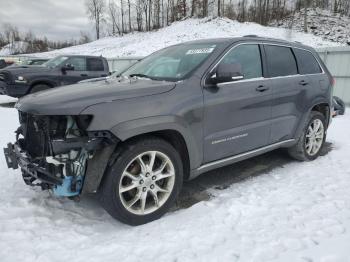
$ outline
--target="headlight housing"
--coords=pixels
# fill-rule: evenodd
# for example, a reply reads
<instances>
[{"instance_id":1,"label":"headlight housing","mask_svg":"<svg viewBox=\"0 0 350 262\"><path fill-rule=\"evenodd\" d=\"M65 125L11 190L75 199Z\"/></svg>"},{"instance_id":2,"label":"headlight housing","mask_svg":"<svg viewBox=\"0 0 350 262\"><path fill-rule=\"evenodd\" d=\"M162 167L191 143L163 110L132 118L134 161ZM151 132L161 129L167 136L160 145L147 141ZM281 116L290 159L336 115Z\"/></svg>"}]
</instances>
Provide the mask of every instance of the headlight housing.
<instances>
[{"instance_id":1,"label":"headlight housing","mask_svg":"<svg viewBox=\"0 0 350 262\"><path fill-rule=\"evenodd\" d=\"M27 79L26 81L25 77L21 76L17 76L15 80L16 83L27 83Z\"/></svg>"}]
</instances>

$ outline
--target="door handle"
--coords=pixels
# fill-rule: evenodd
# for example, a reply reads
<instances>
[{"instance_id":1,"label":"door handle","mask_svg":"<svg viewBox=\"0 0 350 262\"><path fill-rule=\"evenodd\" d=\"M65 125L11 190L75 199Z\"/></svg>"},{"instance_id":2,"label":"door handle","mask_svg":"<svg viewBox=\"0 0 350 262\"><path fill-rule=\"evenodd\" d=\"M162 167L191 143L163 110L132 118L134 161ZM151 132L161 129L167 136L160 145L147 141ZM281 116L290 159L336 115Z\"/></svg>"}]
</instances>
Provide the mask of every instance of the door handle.
<instances>
[{"instance_id":1,"label":"door handle","mask_svg":"<svg viewBox=\"0 0 350 262\"><path fill-rule=\"evenodd\" d=\"M262 85L258 86L256 89L256 91L261 92L263 92L269 90L269 87Z\"/></svg>"},{"instance_id":2,"label":"door handle","mask_svg":"<svg viewBox=\"0 0 350 262\"><path fill-rule=\"evenodd\" d=\"M81 74L82 77L87 77L89 75L85 74Z\"/></svg>"},{"instance_id":3,"label":"door handle","mask_svg":"<svg viewBox=\"0 0 350 262\"><path fill-rule=\"evenodd\" d=\"M308 82L304 80L301 80L299 83L299 85L305 86L308 85Z\"/></svg>"}]
</instances>

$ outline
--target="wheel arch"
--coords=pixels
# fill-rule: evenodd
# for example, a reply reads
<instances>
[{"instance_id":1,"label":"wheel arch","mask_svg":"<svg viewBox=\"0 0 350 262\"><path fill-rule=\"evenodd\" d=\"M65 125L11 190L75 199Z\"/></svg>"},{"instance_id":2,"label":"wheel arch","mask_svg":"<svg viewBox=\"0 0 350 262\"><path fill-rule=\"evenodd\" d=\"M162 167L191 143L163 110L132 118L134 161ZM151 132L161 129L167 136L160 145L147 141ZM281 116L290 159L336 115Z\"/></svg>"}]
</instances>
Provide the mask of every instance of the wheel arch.
<instances>
[{"instance_id":1,"label":"wheel arch","mask_svg":"<svg viewBox=\"0 0 350 262\"><path fill-rule=\"evenodd\" d=\"M145 118L124 122L112 127L111 132L123 142L127 141L130 139L138 138L142 136L157 136L169 142L179 153L182 158L184 164L184 168L186 168L185 177L189 175L190 170L200 166L202 159L202 155L198 147L195 142L195 140L187 129L186 123L176 116L163 116L159 117L153 117Z\"/></svg>"},{"instance_id":2,"label":"wheel arch","mask_svg":"<svg viewBox=\"0 0 350 262\"><path fill-rule=\"evenodd\" d=\"M297 138L301 135L302 131L305 126L309 116L312 111L317 111L321 113L325 116L327 123L327 127L328 127L331 121L331 107L330 102L323 98L318 98L320 99L316 99L313 103L312 102L310 107L306 108L305 112L303 115L295 134L295 138Z\"/></svg>"},{"instance_id":3,"label":"wheel arch","mask_svg":"<svg viewBox=\"0 0 350 262\"><path fill-rule=\"evenodd\" d=\"M317 104L316 104L311 108L310 112L312 111L316 111L322 113L324 116L327 122L327 128L330 122L331 112L331 108L329 104L330 103L322 102Z\"/></svg>"},{"instance_id":4,"label":"wheel arch","mask_svg":"<svg viewBox=\"0 0 350 262\"><path fill-rule=\"evenodd\" d=\"M56 85L55 83L49 80L36 80L32 82L31 82L29 91L27 92L31 92L31 91L35 86L40 85L46 85L50 87L51 88L55 87Z\"/></svg>"}]
</instances>

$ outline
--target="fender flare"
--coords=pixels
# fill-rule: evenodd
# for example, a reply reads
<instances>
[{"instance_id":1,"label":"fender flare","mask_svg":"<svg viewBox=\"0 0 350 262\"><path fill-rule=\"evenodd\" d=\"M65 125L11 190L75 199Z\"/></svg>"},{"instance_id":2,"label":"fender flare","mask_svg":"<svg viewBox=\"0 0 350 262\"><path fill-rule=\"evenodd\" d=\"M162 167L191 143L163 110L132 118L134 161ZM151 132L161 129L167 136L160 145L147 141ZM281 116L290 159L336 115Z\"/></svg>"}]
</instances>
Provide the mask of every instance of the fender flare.
<instances>
[{"instance_id":1,"label":"fender flare","mask_svg":"<svg viewBox=\"0 0 350 262\"><path fill-rule=\"evenodd\" d=\"M331 121L331 114L330 109L331 111L331 106L329 102L330 101L323 97L317 97L311 104L311 106L305 109L305 113L300 121L297 129L295 135L296 140L299 138L305 126L309 116L312 110L316 105L323 104L327 104L329 108L328 115L328 119L326 119L328 124L328 126Z\"/></svg>"},{"instance_id":2,"label":"fender flare","mask_svg":"<svg viewBox=\"0 0 350 262\"><path fill-rule=\"evenodd\" d=\"M124 141L130 138L140 135L154 132L158 132L168 130L177 131L183 138L186 144L189 156L190 162L190 169L196 168L201 165L202 157L201 149L200 149L195 141L195 139L189 131L187 125L184 120L177 116L173 115L167 116L159 116L149 117L138 119L133 120L120 123L112 127L110 131L119 139L122 141Z\"/></svg>"},{"instance_id":3,"label":"fender flare","mask_svg":"<svg viewBox=\"0 0 350 262\"><path fill-rule=\"evenodd\" d=\"M58 86L56 85L58 84L53 81L45 79L37 79L30 83L30 90L35 86L41 84L49 85L49 86L53 87Z\"/></svg>"}]
</instances>

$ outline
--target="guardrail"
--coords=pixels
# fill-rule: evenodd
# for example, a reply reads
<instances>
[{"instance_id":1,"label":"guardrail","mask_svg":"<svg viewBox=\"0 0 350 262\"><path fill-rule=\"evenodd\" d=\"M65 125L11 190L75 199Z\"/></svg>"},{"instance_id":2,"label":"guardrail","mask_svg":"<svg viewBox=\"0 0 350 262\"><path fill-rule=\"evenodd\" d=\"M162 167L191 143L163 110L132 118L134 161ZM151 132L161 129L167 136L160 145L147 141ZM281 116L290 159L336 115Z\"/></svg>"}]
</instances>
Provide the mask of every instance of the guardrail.
<instances>
[{"instance_id":1,"label":"guardrail","mask_svg":"<svg viewBox=\"0 0 350 262\"><path fill-rule=\"evenodd\" d=\"M331 47L327 48L321 48L317 49L317 51L329 70L332 74L336 81L335 89L334 91L334 95L339 96L348 105L350 105L350 47Z\"/></svg>"}]
</instances>

